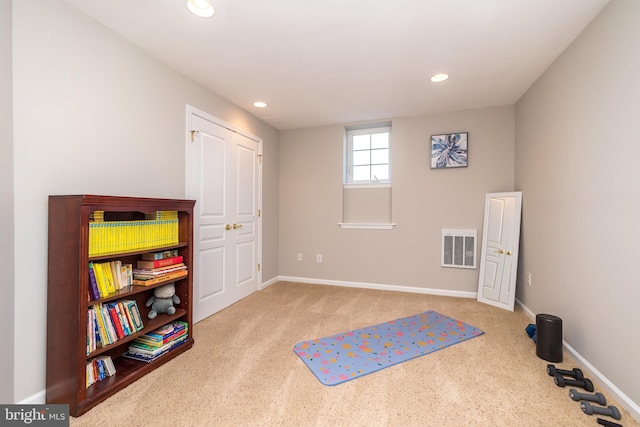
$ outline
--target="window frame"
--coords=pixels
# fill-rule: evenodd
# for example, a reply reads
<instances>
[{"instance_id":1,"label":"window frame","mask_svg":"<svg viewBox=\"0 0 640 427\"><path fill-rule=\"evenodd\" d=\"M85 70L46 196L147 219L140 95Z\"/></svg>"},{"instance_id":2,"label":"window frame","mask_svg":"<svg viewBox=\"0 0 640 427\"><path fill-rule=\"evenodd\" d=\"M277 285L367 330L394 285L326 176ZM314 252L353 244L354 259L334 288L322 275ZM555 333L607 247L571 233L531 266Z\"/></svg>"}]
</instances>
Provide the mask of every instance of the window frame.
<instances>
[{"instance_id":1,"label":"window frame","mask_svg":"<svg viewBox=\"0 0 640 427\"><path fill-rule=\"evenodd\" d=\"M392 158L391 141L391 122L381 123L346 127L345 138L344 177L343 184L348 187L390 186L392 181L392 171L391 162ZM388 168L388 179L372 180L363 180L353 181L353 137L359 135L372 135L386 133L388 134L387 148L388 152L388 162L382 164L386 164ZM369 162L369 166L376 165ZM373 149L369 148L370 153Z\"/></svg>"}]
</instances>

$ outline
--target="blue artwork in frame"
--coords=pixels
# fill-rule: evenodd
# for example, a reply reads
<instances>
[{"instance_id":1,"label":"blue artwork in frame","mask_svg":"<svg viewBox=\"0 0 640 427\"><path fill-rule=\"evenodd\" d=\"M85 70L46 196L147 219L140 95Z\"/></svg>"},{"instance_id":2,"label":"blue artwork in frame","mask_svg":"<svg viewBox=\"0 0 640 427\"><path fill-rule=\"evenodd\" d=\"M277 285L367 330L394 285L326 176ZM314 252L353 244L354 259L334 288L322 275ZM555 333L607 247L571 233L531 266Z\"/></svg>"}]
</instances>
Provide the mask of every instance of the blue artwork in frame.
<instances>
[{"instance_id":1,"label":"blue artwork in frame","mask_svg":"<svg viewBox=\"0 0 640 427\"><path fill-rule=\"evenodd\" d=\"M436 135L431 135L431 168L434 169L446 168L465 167L468 165L468 133L455 133Z\"/></svg>"}]
</instances>

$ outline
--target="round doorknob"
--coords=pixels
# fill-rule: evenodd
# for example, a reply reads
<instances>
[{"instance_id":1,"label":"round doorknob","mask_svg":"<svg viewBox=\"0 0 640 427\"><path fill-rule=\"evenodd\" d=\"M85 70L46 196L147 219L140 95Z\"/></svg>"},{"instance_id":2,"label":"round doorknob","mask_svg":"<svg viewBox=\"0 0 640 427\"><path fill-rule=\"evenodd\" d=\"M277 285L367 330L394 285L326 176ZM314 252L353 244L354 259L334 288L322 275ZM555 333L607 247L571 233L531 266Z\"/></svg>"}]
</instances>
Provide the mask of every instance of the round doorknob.
<instances>
[{"instance_id":1,"label":"round doorknob","mask_svg":"<svg viewBox=\"0 0 640 427\"><path fill-rule=\"evenodd\" d=\"M507 255L512 255L512 252L511 251L507 251Z\"/></svg>"},{"instance_id":2,"label":"round doorknob","mask_svg":"<svg viewBox=\"0 0 640 427\"><path fill-rule=\"evenodd\" d=\"M501 249L497 251L501 254L504 254L506 252L502 249Z\"/></svg>"},{"instance_id":3,"label":"round doorknob","mask_svg":"<svg viewBox=\"0 0 640 427\"><path fill-rule=\"evenodd\" d=\"M229 224L228 223L225 227L225 230L231 230L232 228L233 227Z\"/></svg>"}]
</instances>

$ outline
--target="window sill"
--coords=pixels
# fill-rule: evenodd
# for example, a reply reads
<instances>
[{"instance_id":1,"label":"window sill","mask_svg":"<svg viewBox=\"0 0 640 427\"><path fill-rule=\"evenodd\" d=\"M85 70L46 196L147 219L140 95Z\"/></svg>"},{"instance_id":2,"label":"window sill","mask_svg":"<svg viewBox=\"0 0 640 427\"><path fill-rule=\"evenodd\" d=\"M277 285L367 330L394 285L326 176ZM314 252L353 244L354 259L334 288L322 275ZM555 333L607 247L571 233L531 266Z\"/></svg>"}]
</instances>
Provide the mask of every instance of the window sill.
<instances>
[{"instance_id":1,"label":"window sill","mask_svg":"<svg viewBox=\"0 0 640 427\"><path fill-rule=\"evenodd\" d=\"M392 229L398 224L394 223L337 223L343 229L363 229L388 230Z\"/></svg>"},{"instance_id":2,"label":"window sill","mask_svg":"<svg viewBox=\"0 0 640 427\"><path fill-rule=\"evenodd\" d=\"M381 182L377 183L371 182L373 183L345 183L343 184L343 188L347 189L368 188L389 188L392 186L390 182Z\"/></svg>"}]
</instances>

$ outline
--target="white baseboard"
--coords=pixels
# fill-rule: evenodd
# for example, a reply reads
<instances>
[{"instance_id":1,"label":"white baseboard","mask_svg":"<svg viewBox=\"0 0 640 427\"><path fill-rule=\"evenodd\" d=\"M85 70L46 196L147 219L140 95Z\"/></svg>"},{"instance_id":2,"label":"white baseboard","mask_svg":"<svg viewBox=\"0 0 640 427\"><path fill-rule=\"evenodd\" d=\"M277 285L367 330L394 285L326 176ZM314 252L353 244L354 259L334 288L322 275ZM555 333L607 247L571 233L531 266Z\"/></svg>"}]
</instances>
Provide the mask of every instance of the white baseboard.
<instances>
[{"instance_id":1,"label":"white baseboard","mask_svg":"<svg viewBox=\"0 0 640 427\"><path fill-rule=\"evenodd\" d=\"M359 282L340 281L320 279L285 276L279 276L279 281L298 282L302 283L328 285L369 289L395 291L443 296L447 296L477 299L477 292L458 291L404 286Z\"/></svg>"},{"instance_id":2,"label":"white baseboard","mask_svg":"<svg viewBox=\"0 0 640 427\"><path fill-rule=\"evenodd\" d=\"M640 421L640 406L634 402L605 376L592 365L563 339L563 347L575 358L579 361L581 365L580 368L585 371L593 377L597 378L603 385L606 391L613 396L616 400L622 406L638 421ZM535 322L535 314L519 300L516 298L516 303L520 306L530 319Z\"/></svg>"},{"instance_id":3,"label":"white baseboard","mask_svg":"<svg viewBox=\"0 0 640 427\"><path fill-rule=\"evenodd\" d=\"M30 405L41 404L45 404L46 402L46 390L43 390L39 392L22 400L16 403L21 404Z\"/></svg>"},{"instance_id":4,"label":"white baseboard","mask_svg":"<svg viewBox=\"0 0 640 427\"><path fill-rule=\"evenodd\" d=\"M262 283L260 287L260 290L264 289L269 286L280 281L280 278L277 276L267 281Z\"/></svg>"}]
</instances>

